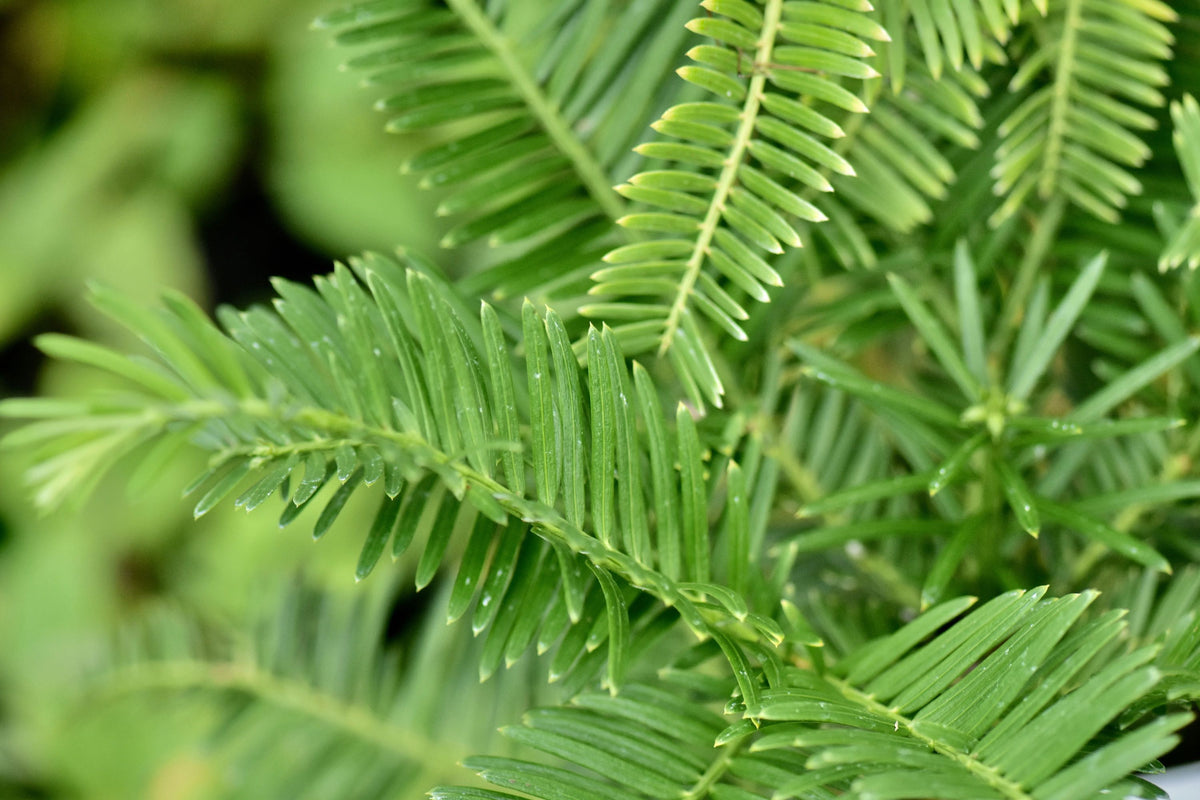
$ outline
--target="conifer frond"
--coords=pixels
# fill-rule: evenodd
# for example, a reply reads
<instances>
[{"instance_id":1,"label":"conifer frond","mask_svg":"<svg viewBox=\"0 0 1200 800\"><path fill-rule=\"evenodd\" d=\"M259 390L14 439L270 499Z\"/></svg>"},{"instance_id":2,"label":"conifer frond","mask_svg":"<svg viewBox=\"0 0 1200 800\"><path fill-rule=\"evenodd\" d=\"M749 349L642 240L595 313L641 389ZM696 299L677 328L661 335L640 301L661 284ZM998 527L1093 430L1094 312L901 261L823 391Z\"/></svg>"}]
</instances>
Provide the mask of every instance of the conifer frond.
<instances>
[{"instance_id":1,"label":"conifer frond","mask_svg":"<svg viewBox=\"0 0 1200 800\"><path fill-rule=\"evenodd\" d=\"M726 724L719 712L723 698L717 681L692 681L667 675L664 681L652 685L632 684L617 699L601 694L583 694L566 706L532 709L521 724L501 730L505 737L557 760L555 765L493 756L474 756L463 763L501 791L441 785L429 793L436 800L514 800L519 797L635 800L674 797L696 800L708 798L759 798L769 796L771 788L788 767L799 768L800 764L747 753L739 743L713 746Z\"/></svg>"},{"instance_id":2,"label":"conifer frond","mask_svg":"<svg viewBox=\"0 0 1200 800\"><path fill-rule=\"evenodd\" d=\"M473 0L454 0L446 5L428 0L370 0L321 16L314 25L335 30L337 43L362 49L345 66L367 72L367 86L395 87L397 92L379 100L376 107L390 115L387 129L400 134L454 125L454 138L444 138L411 158L403 169L423 174L421 185L446 192L436 212L462 220L443 238L442 246L455 247L483 239L494 245L525 243L527 252L475 275L472 290L516 298L596 263L611 244L611 222L625 213L625 201L611 189L617 173L628 168L627 151L651 116L668 79L648 80L647 75L666 75L680 57L687 34L685 6L661 0L616 8L601 0L563 0L552 5L546 18L532 23L504 4L480 4Z\"/></svg>"},{"instance_id":3,"label":"conifer frond","mask_svg":"<svg viewBox=\"0 0 1200 800\"><path fill-rule=\"evenodd\" d=\"M836 666L834 674L821 677L802 670L790 670L784 687L764 692L760 716L774 722L762 726L751 752L793 752L804 757L807 770L779 788L776 797L822 798L821 788L844 791L848 797L1037 800L1093 797L1109 789L1118 796L1138 785L1128 775L1172 747L1178 739L1173 733L1189 721L1189 714L1169 714L1148 719L1119 720L1127 706L1153 693L1163 677L1151 664L1157 650L1151 646L1113 655L1111 648L1126 629L1119 610L1088 619L1082 615L1097 594L1091 592L1043 601L1044 589L1005 593L982 606L930 640L929 635L965 610L971 599L950 601L931 610L896 633L869 644Z\"/></svg>"},{"instance_id":4,"label":"conifer frond","mask_svg":"<svg viewBox=\"0 0 1200 800\"><path fill-rule=\"evenodd\" d=\"M993 173L996 193L1006 199L991 220L995 225L1016 212L1034 195L1047 199L1059 195L1089 213L1109 222L1117 220L1128 195L1141 193L1141 183L1129 170L1144 164L1151 151L1134 131L1148 131L1156 125L1152 117L1137 106L1158 107L1166 102L1160 90L1169 80L1160 62L1170 56L1173 36L1164 23L1178 19L1175 11L1162 2L1050 0L1045 19L1031 22L1037 33L1036 48L1024 56L1009 88L1015 91L1036 87L1000 127L1002 139Z\"/></svg>"},{"instance_id":5,"label":"conifer frond","mask_svg":"<svg viewBox=\"0 0 1200 800\"><path fill-rule=\"evenodd\" d=\"M1174 127L1173 142L1186 182L1196 203L1172 235L1163 251L1159 261L1160 270L1172 269L1186 262L1189 268L1195 270L1200 264L1200 107L1192 95L1184 95L1182 99L1171 104L1170 112Z\"/></svg>"},{"instance_id":6,"label":"conifer frond","mask_svg":"<svg viewBox=\"0 0 1200 800\"><path fill-rule=\"evenodd\" d=\"M604 256L610 266L596 273L591 293L607 300L584 311L602 317L618 301L635 317L613 328L624 350L632 354L654 349L670 357L694 402L721 405L724 390L711 358L704 330L708 325L741 342L748 338L739 321L749 318L742 297L768 302L767 287L782 285L778 274L762 256L801 244L793 219L821 221L826 215L791 189L795 182L819 192L833 190L821 168L853 176L852 165L820 140L839 137L842 129L829 118L830 108L864 114L868 107L841 83L875 77L878 73L862 59L873 53L865 40L886 41L887 33L863 12L869 5L767 0L761 7L739 0L713 0L704 6L715 15L690 21L689 28L715 41L688 51L694 64L681 68L678 74L716 99L670 108L653 127L666 139L638 146L641 155L667 162L670 168L639 173L618 190L624 195L653 209L620 218L625 228L657 234L655 239L625 245Z\"/></svg>"},{"instance_id":7,"label":"conifer frond","mask_svg":"<svg viewBox=\"0 0 1200 800\"><path fill-rule=\"evenodd\" d=\"M407 267L371 254L316 280L316 290L278 279L274 310L219 311L227 336L177 296L157 315L139 308L113 292L97 291L97 305L138 334L157 354L156 362L134 361L104 348L57 336L42 341L53 354L99 367L130 382L139 392L89 401L11 401L0 405L0 414L40 418L6 438L8 445L29 448L37 462L30 475L48 505L75 494L84 476L92 480L138 444L182 438L212 453L211 467L192 484L198 517L232 494L238 507L253 510L278 493L285 502L279 523L286 526L310 506L323 508L314 522L313 537L324 536L354 492L381 484L380 506L363 547L357 577L368 575L388 545L398 558L417 540L425 543L415 569L418 588L431 582L457 532L471 528L451 617L464 613L478 593L475 628L495 627L483 672L517 656L539 636L548 648L569 624L593 626L562 639L564 673L581 654L608 641L607 681L615 689L629 654L629 627L656 627L660 606L630 600L633 586L672 608L702 637L717 636L742 659L740 640L772 647L784 638L778 624L712 583L734 572L747 576L749 552L717 575L710 564L709 509L749 501L706 475L701 434L688 409L680 404L672 432L648 375L635 363L632 376L611 330L589 332L587 371L580 367L561 321L552 311L542 316L527 302L523 314L525 369L516 368L501 317L485 303L476 321L428 266L410 257ZM528 526L546 543L522 541ZM649 486L640 478L646 462L651 470ZM527 459L532 468L532 492L527 492ZM718 626L733 626L737 634L718 633Z\"/></svg>"},{"instance_id":8,"label":"conifer frond","mask_svg":"<svg viewBox=\"0 0 1200 800\"><path fill-rule=\"evenodd\" d=\"M104 660L85 677L72 711L78 717L119 704L151 703L157 714L178 714L191 721L219 780L221 797L255 799L331 797L372 800L381 796L416 797L434 783L455 778L461 757L492 744L491 729L523 712L530 704L554 698L534 676L535 661L529 660L499 680L500 692L479 684L474 666L483 648L432 612L412 629L413 638L401 647L383 644L396 591L381 582L348 598L309 589L298 583L271 598L258 627L237 631L230 641L213 641L201 624L177 609L156 608L139 623L123 630ZM435 607L445 603L449 584L444 585Z\"/></svg>"},{"instance_id":9,"label":"conifer frond","mask_svg":"<svg viewBox=\"0 0 1200 800\"><path fill-rule=\"evenodd\" d=\"M649 687L633 686L620 698L583 694L570 706L531 711L520 728L506 729L505 735L567 763L562 766L480 756L465 763L503 792L439 786L431 794L440 800L508 800L515 797L644 798L855 798L859 800L941 798L945 800L1063 800L1097 796L1106 789L1136 790L1139 782L1126 776L1168 750L1179 738L1173 734L1191 718L1185 713L1121 717L1126 708L1154 697L1164 679L1153 663L1158 647L1118 648L1127 626L1120 611L1085 617L1096 592L1043 600L1044 588L1006 593L959 618L975 599L963 597L937 606L893 634L874 640L826 672L792 666L770 676L755 701L735 697L724 713L743 717L719 731L717 683L689 680Z\"/></svg>"}]
</instances>

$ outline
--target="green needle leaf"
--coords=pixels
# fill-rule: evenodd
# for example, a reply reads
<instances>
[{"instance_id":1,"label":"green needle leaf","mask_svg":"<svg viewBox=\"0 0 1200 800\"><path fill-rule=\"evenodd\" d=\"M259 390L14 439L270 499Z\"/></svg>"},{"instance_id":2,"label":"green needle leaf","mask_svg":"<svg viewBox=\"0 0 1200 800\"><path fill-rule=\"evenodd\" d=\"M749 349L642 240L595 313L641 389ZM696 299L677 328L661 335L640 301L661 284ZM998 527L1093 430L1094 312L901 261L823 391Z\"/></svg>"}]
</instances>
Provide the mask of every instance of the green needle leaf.
<instances>
[{"instance_id":1,"label":"green needle leaf","mask_svg":"<svg viewBox=\"0 0 1200 800\"><path fill-rule=\"evenodd\" d=\"M973 454L987 439L987 431L981 431L967 440L954 451L950 455L934 473L928 484L928 491L931 496L935 495L952 482L961 472Z\"/></svg>"},{"instance_id":2,"label":"green needle leaf","mask_svg":"<svg viewBox=\"0 0 1200 800\"><path fill-rule=\"evenodd\" d=\"M1040 522L1036 504L1029 487L1008 461L1001 457L996 457L993 462L1006 497L1017 521L1025 531L1036 538L1040 529Z\"/></svg>"},{"instance_id":3,"label":"green needle leaf","mask_svg":"<svg viewBox=\"0 0 1200 800\"><path fill-rule=\"evenodd\" d=\"M889 272L888 280L902 307L926 343L968 400L978 400L982 391L978 381L966 364L954 345L948 333L942 325L921 301L911 286L898 275Z\"/></svg>"},{"instance_id":4,"label":"green needle leaf","mask_svg":"<svg viewBox=\"0 0 1200 800\"><path fill-rule=\"evenodd\" d=\"M1085 265L1063 299L1051 314L1036 342L1023 360L1012 364L1008 393L1015 398L1021 400L1027 399L1035 384L1045 371L1085 307L1101 277L1107 260L1107 253L1101 253Z\"/></svg>"},{"instance_id":5,"label":"green needle leaf","mask_svg":"<svg viewBox=\"0 0 1200 800\"><path fill-rule=\"evenodd\" d=\"M394 529L402 504L399 498L389 498L385 496L371 526L360 554L355 573L355 581L361 581L371 573L383 552L384 548Z\"/></svg>"},{"instance_id":6,"label":"green needle leaf","mask_svg":"<svg viewBox=\"0 0 1200 800\"><path fill-rule=\"evenodd\" d=\"M987 372L984 329L975 266L972 260L965 240L959 240L956 244L954 258L954 275L955 293L964 359L969 371L979 383L984 384L988 381Z\"/></svg>"},{"instance_id":7,"label":"green needle leaf","mask_svg":"<svg viewBox=\"0 0 1200 800\"><path fill-rule=\"evenodd\" d=\"M1168 561L1151 546L1125 533L1119 531L1071 507L1042 498L1037 498L1037 507L1048 520L1055 522L1103 545L1109 549L1136 562L1155 570L1169 574L1173 571Z\"/></svg>"}]
</instances>

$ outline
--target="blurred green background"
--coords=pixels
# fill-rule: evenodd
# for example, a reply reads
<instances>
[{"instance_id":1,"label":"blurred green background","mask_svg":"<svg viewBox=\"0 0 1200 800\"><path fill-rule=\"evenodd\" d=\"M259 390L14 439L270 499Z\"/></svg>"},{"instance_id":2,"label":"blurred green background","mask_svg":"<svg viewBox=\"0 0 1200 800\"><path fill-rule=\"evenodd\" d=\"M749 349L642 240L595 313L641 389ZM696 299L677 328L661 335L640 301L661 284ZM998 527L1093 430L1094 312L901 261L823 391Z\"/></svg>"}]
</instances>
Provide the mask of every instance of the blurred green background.
<instances>
[{"instance_id":1,"label":"blurred green background","mask_svg":"<svg viewBox=\"0 0 1200 800\"><path fill-rule=\"evenodd\" d=\"M150 305L167 286L182 290L210 309L217 303L244 305L267 298L272 274L303 280L343 255L404 245L431 253L442 232L429 226L431 200L395 169L415 143L386 137L354 75L337 70L341 54L307 25L331 0L0 0L0 396L87 391L98 380L86 370L44 363L29 340L40 332L59 331L124 346L130 342L86 303L87 282L103 281ZM33 510L22 482L19 454L0 451L0 797L173 798L225 796L193 718L116 705L82 712L77 699L82 679L117 630L159 607L174 608L223 628L245 627L277 589L297 576L332 593L351 593L359 537L332 535L315 546L299 528L279 533L268 513L249 517L226 506L195 523L179 491L201 465L186 458L131 491L109 482L81 507L42 517ZM340 526L357 525L352 512Z\"/></svg>"}]
</instances>

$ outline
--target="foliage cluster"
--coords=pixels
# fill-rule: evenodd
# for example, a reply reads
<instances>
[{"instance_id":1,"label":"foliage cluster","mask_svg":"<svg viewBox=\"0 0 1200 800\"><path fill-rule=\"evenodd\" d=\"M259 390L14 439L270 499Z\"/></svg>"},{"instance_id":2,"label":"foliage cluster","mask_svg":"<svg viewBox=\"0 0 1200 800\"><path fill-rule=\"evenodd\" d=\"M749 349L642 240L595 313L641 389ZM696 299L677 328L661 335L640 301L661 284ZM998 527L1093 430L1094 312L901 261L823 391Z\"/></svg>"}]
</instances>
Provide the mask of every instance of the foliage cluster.
<instances>
[{"instance_id":1,"label":"foliage cluster","mask_svg":"<svg viewBox=\"0 0 1200 800\"><path fill-rule=\"evenodd\" d=\"M1190 68L1200 16L1153 0L881 0L703 0L558 1L368 0L319 18L377 94L390 131L423 138L403 167L434 193L447 248L470 247L469 268L453 278L423 253L363 254L306 283L276 279L271 303L207 315L178 292L150 311L118 290L95 288L92 302L149 348L135 355L82 339L48 334L37 343L50 356L106 372L114 388L81 398L6 399L0 415L30 420L3 440L30 458L35 498L47 508L80 499L118 464L134 487L154 484L186 445L210 456L187 490L198 518L225 502L327 535L350 505L369 502L355 573L372 591L351 609L295 589L277 600L278 617L240 642L223 642L176 614L154 619L114 650L93 680L96 696L145 695L208 703L237 774L221 791L249 796L378 797L428 792L444 800L555 798L1074 800L1160 794L1136 775L1174 748L1200 697L1200 550L1197 544L1197 415L1200 224L1200 79ZM465 758L480 780L430 769L429 751L459 722L488 727L487 711L461 715L477 675L526 715L504 730L508 754ZM421 588L441 586L406 665L379 644L384 552Z\"/></svg>"}]
</instances>

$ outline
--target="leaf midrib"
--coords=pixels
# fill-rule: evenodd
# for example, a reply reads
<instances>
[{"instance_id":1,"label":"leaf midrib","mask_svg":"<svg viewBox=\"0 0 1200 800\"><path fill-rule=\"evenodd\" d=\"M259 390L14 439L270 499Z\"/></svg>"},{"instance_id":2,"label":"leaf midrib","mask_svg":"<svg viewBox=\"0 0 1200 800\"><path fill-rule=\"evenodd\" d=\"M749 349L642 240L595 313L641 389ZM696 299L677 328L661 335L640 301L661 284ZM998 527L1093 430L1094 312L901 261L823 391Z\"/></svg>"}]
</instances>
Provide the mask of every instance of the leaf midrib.
<instances>
[{"instance_id":1,"label":"leaf midrib","mask_svg":"<svg viewBox=\"0 0 1200 800\"><path fill-rule=\"evenodd\" d=\"M969 753L922 733L912 718L906 716L876 700L873 696L865 693L847 681L828 675L824 678L850 701L868 709L874 715L894 721L898 728L903 727L909 735L922 742L932 750L949 758L999 792L1008 800L1035 800L1020 785L1006 778L995 768L979 760Z\"/></svg>"},{"instance_id":2,"label":"leaf midrib","mask_svg":"<svg viewBox=\"0 0 1200 800\"><path fill-rule=\"evenodd\" d=\"M1054 189L1065 136L1066 118L1069 108L1069 97L1073 81L1073 74L1078 33L1082 12L1082 0L1067 0L1062 35L1055 67L1055 76L1051 103L1050 122L1047 132L1042 174L1039 185L1039 193L1044 197L1048 197Z\"/></svg>"},{"instance_id":3,"label":"leaf midrib","mask_svg":"<svg viewBox=\"0 0 1200 800\"><path fill-rule=\"evenodd\" d=\"M781 18L782 0L768 0L764 13L761 35L753 64L754 71L740 117L740 122L691 253L686 263L686 269L665 322L659 350L660 357L670 349L710 248L712 240L720 224L726 202L739 174L758 116L777 29Z\"/></svg>"}]
</instances>

